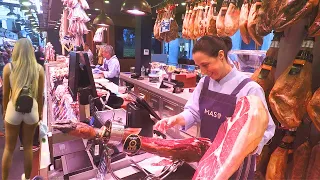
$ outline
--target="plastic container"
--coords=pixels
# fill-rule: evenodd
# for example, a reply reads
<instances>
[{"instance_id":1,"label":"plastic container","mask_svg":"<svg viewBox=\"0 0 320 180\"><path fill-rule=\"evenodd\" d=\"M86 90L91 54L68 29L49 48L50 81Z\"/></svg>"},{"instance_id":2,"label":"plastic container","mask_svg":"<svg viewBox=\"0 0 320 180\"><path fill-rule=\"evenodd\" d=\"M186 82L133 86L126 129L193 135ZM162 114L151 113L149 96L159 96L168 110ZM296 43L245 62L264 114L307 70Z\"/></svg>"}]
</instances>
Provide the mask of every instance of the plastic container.
<instances>
[{"instance_id":1,"label":"plastic container","mask_svg":"<svg viewBox=\"0 0 320 180\"><path fill-rule=\"evenodd\" d=\"M238 70L243 72L254 73L254 71L260 67L263 62L263 61L266 56L266 51L254 50L236 50L234 51L230 51L228 55L229 59L237 66Z\"/></svg>"}]
</instances>

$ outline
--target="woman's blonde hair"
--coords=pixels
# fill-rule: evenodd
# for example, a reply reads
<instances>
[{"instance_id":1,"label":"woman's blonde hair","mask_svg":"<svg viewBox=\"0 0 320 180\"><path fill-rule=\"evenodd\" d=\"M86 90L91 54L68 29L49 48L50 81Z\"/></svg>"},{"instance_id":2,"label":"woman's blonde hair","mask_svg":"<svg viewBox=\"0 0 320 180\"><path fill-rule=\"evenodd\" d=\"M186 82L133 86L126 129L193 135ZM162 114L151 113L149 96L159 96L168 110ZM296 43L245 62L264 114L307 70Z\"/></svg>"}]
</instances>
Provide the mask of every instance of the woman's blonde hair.
<instances>
[{"instance_id":1,"label":"woman's blonde hair","mask_svg":"<svg viewBox=\"0 0 320 180\"><path fill-rule=\"evenodd\" d=\"M39 67L36 60L33 46L32 45L31 41L26 38L22 38L17 41L15 45L13 50L12 57L13 70L11 70L10 78L11 88L12 89L11 94L11 99L14 104L15 104L21 90L24 86L28 86L31 90L32 92L33 98L36 98L38 93L38 85L39 71Z\"/></svg>"}]
</instances>

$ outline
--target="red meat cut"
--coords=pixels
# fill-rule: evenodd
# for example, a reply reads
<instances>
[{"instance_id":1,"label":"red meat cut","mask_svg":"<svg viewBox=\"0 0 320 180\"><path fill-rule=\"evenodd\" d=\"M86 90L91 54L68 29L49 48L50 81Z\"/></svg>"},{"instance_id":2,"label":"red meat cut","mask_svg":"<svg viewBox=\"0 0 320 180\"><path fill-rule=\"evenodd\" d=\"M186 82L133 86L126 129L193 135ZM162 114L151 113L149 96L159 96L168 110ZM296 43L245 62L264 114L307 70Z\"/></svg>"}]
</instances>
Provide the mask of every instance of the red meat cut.
<instances>
[{"instance_id":1,"label":"red meat cut","mask_svg":"<svg viewBox=\"0 0 320 180\"><path fill-rule=\"evenodd\" d=\"M212 144L199 163L197 170L192 180L211 179L209 180L218 179L229 179L237 170L245 158L256 149L263 136L268 124L268 114L266 109L259 97L253 96L246 96L248 97L243 97L237 102L235 111L232 117L227 119L219 128L217 135Z\"/></svg>"}]
</instances>

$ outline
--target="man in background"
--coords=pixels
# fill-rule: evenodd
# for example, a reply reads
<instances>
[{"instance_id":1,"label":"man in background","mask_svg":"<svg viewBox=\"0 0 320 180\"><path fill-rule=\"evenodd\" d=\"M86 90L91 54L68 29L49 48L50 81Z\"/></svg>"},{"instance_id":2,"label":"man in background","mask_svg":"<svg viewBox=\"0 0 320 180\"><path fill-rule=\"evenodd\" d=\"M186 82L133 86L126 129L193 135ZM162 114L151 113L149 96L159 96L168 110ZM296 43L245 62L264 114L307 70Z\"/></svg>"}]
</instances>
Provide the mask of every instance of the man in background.
<instances>
[{"instance_id":1,"label":"man in background","mask_svg":"<svg viewBox=\"0 0 320 180\"><path fill-rule=\"evenodd\" d=\"M90 47L89 44L85 43L84 47L84 51L87 52L90 64L93 65L94 65L93 58L93 54L91 50L90 51Z\"/></svg>"},{"instance_id":2,"label":"man in background","mask_svg":"<svg viewBox=\"0 0 320 180\"><path fill-rule=\"evenodd\" d=\"M120 67L119 61L116 55L115 54L113 47L109 45L104 45L106 46L102 46L101 49L102 55L104 59L103 60L103 66L99 69L103 71L101 72L104 76L107 79L117 85L119 85Z\"/></svg>"}]
</instances>

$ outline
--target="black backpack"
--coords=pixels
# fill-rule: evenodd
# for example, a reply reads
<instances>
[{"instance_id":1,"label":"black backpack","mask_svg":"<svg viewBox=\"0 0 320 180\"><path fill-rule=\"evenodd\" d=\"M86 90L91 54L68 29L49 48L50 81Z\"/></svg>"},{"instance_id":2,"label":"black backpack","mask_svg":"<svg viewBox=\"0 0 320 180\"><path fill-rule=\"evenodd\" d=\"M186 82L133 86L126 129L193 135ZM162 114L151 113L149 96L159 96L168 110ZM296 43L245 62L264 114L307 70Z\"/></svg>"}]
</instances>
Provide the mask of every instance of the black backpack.
<instances>
[{"instance_id":1,"label":"black backpack","mask_svg":"<svg viewBox=\"0 0 320 180\"><path fill-rule=\"evenodd\" d=\"M24 86L21 90L18 97L17 98L15 106L15 110L18 112L23 113L31 113L31 112L33 105L33 101L32 92L29 86ZM11 69L13 72L13 66L11 62Z\"/></svg>"}]
</instances>

